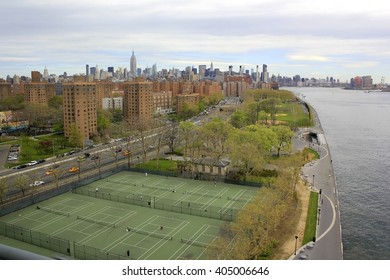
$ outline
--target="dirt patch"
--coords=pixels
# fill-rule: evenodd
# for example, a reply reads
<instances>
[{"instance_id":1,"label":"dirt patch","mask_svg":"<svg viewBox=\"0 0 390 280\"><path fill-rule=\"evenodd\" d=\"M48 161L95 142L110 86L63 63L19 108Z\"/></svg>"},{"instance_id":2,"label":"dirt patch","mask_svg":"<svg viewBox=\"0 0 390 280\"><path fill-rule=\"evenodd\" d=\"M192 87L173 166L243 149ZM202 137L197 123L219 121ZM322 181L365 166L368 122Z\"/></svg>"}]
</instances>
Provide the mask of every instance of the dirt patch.
<instances>
[{"instance_id":1,"label":"dirt patch","mask_svg":"<svg viewBox=\"0 0 390 280\"><path fill-rule=\"evenodd\" d=\"M296 189L298 200L298 204L293 215L288 218L283 228L283 235L281 238L281 243L276 249L272 255L272 259L277 260L284 260L289 258L294 253L295 249L295 236L298 236L297 245L298 249L302 244L306 222L309 201L310 195L310 191L301 179L297 185Z\"/></svg>"}]
</instances>

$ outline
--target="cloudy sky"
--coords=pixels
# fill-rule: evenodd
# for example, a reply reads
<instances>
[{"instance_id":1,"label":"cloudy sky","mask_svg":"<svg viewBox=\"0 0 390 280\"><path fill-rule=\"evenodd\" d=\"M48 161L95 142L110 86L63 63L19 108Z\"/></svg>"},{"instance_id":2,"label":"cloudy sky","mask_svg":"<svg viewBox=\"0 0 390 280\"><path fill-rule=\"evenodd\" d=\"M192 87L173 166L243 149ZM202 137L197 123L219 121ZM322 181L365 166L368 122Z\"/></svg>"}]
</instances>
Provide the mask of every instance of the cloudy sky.
<instances>
[{"instance_id":1,"label":"cloudy sky","mask_svg":"<svg viewBox=\"0 0 390 280\"><path fill-rule=\"evenodd\" d=\"M137 66L143 68L157 64L158 68L182 68L213 62L215 68L227 71L230 64L237 72L241 64L246 70L255 69L257 65L267 64L270 74L286 76L300 75L304 77L326 78L332 76L343 81L356 76L371 75L377 84L384 76L385 82L390 83L390 11L387 0L358 1L354 0L243 0L239 1L221 0L151 0L134 1L127 0L14 0L1 2L0 61L0 79L13 74L30 76L32 70L43 72L45 65L51 74L62 74L65 70L68 74L85 73L85 64L107 70L108 66L129 68L129 60L133 49L137 58Z\"/></svg>"}]
</instances>

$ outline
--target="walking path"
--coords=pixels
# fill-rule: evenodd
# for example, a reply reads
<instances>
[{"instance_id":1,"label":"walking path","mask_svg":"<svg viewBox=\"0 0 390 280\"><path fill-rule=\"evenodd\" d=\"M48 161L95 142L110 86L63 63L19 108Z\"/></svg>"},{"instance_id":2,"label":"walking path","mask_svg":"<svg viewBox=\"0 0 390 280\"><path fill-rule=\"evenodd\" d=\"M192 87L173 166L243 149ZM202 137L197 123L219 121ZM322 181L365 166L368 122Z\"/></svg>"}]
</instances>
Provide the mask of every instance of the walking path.
<instances>
[{"instance_id":1,"label":"walking path","mask_svg":"<svg viewBox=\"0 0 390 280\"><path fill-rule=\"evenodd\" d=\"M319 153L320 159L305 165L302 169L303 178L307 180L313 190L319 192L319 201L316 240L298 249L289 259L329 260L339 260L343 259L343 249L341 231L340 217L338 197L336 185L336 180L334 176L332 161L328 145L319 120L317 115L315 115L315 126L308 129L300 129L298 136L294 141L294 147L299 150L305 147L310 147ZM303 137L310 132L317 135L316 142L310 141L308 137Z\"/></svg>"}]
</instances>

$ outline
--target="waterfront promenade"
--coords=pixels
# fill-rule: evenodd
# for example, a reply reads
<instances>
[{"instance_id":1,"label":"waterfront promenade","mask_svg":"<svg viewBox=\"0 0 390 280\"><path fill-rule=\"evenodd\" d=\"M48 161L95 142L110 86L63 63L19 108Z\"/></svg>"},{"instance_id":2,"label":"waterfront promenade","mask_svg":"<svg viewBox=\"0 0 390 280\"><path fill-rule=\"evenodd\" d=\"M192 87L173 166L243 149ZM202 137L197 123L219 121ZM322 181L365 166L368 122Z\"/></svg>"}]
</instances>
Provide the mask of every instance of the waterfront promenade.
<instances>
[{"instance_id":1,"label":"waterfront promenade","mask_svg":"<svg viewBox=\"0 0 390 280\"><path fill-rule=\"evenodd\" d=\"M332 161L330 151L317 114L315 114L314 127L299 130L297 137L294 141L294 147L299 150L305 147L310 147L316 150L321 158L305 165L302 169L302 178L307 181L311 189L319 193L318 215L317 224L316 240L297 249L296 254L294 253L289 259L327 260L343 260L343 250L339 206L336 179L334 175ZM307 134L314 133L318 136L315 141L311 141Z\"/></svg>"}]
</instances>

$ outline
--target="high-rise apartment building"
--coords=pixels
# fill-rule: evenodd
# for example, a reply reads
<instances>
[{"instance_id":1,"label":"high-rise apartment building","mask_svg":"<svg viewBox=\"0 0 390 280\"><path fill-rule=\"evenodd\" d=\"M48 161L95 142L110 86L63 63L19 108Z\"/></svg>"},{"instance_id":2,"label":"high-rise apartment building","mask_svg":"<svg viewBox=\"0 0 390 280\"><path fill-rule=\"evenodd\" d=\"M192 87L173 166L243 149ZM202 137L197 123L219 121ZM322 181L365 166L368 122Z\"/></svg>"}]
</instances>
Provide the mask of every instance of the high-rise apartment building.
<instances>
[{"instance_id":1,"label":"high-rise apartment building","mask_svg":"<svg viewBox=\"0 0 390 280\"><path fill-rule=\"evenodd\" d=\"M184 108L189 105L195 105L199 103L200 98L199 94L195 93L197 94L181 94L176 96L176 113L180 113L183 112Z\"/></svg>"},{"instance_id":2,"label":"high-rise apartment building","mask_svg":"<svg viewBox=\"0 0 390 280\"><path fill-rule=\"evenodd\" d=\"M96 83L84 82L76 80L76 81L63 84L63 103L64 125L64 133L65 137L69 137L74 133L78 133L81 137L80 141L88 140L92 137L97 134L97 109L96 102L97 88Z\"/></svg>"},{"instance_id":3,"label":"high-rise apartment building","mask_svg":"<svg viewBox=\"0 0 390 280\"><path fill-rule=\"evenodd\" d=\"M130 60L130 76L134 78L135 77L137 77L137 63L136 58L134 54L134 52L133 50Z\"/></svg>"},{"instance_id":4,"label":"high-rise apartment building","mask_svg":"<svg viewBox=\"0 0 390 280\"><path fill-rule=\"evenodd\" d=\"M132 82L128 82L124 83L123 113L125 119L128 123L133 125L142 124L148 123L152 119L153 113L153 96L152 91L153 85L151 82L147 82L140 78L138 78Z\"/></svg>"},{"instance_id":5,"label":"high-rise apartment building","mask_svg":"<svg viewBox=\"0 0 390 280\"><path fill-rule=\"evenodd\" d=\"M31 82L29 83L24 84L24 98L25 102L35 104L48 104L48 102L54 95L55 97L55 83L41 82L41 75L39 71L32 71L31 74ZM46 67L45 70L47 71Z\"/></svg>"},{"instance_id":6,"label":"high-rise apartment building","mask_svg":"<svg viewBox=\"0 0 390 280\"><path fill-rule=\"evenodd\" d=\"M49 100L56 95L56 90L55 85L54 83L42 82L33 82L31 83L26 83L24 86L24 98L25 102L32 104L48 104Z\"/></svg>"}]
</instances>

